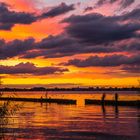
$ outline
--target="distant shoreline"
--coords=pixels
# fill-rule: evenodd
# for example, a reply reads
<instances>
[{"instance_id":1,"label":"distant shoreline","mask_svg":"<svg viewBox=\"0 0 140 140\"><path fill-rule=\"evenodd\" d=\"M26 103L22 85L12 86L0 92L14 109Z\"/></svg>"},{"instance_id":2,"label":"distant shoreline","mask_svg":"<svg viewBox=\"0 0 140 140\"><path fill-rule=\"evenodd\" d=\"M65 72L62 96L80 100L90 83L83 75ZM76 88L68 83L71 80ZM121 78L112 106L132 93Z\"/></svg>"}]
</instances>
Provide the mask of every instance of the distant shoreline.
<instances>
[{"instance_id":1,"label":"distant shoreline","mask_svg":"<svg viewBox=\"0 0 140 140\"><path fill-rule=\"evenodd\" d=\"M92 87L86 88L78 88L80 87L76 88L50 88L38 87L34 87L29 89L23 88L1 88L0 91L8 91L6 92L11 91L138 91L139 94L140 92L140 88L133 87L131 88L111 88L113 87L107 88Z\"/></svg>"}]
</instances>

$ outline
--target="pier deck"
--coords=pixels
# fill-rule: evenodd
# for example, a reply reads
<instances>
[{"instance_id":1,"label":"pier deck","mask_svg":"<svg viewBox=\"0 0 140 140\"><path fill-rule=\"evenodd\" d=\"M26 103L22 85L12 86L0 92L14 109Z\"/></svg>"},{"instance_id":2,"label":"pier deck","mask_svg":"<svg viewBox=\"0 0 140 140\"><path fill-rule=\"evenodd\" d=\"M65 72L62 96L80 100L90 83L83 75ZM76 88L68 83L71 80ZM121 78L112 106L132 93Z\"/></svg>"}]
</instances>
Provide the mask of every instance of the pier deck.
<instances>
[{"instance_id":1,"label":"pier deck","mask_svg":"<svg viewBox=\"0 0 140 140\"><path fill-rule=\"evenodd\" d=\"M31 102L39 102L44 103L42 102L46 103L50 103L65 104L76 104L76 100L68 99L59 99L45 98L47 99L43 98L20 98L6 97L1 97L0 100L3 101L1 100L6 101L16 101Z\"/></svg>"},{"instance_id":2,"label":"pier deck","mask_svg":"<svg viewBox=\"0 0 140 140\"><path fill-rule=\"evenodd\" d=\"M88 105L92 104L99 105L109 105L116 106L114 105L123 106L133 106L140 107L140 100L132 101L117 101L117 102L114 100L104 100L104 102L101 100L87 99L85 99L85 104Z\"/></svg>"}]
</instances>

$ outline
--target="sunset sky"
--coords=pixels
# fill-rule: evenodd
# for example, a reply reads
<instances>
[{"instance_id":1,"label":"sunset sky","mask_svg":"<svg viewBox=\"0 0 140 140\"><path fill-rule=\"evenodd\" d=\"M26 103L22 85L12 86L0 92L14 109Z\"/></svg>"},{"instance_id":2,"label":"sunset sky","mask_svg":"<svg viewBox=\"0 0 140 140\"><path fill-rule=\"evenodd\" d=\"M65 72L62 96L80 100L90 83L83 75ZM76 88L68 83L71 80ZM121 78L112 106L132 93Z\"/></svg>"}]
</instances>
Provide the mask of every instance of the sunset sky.
<instances>
[{"instance_id":1,"label":"sunset sky","mask_svg":"<svg viewBox=\"0 0 140 140\"><path fill-rule=\"evenodd\" d=\"M39 85L70 86L92 86L97 85L106 86L104 85L113 86L137 86L140 75L140 0L0 0L0 73L5 85L14 85L18 86L31 85Z\"/></svg>"}]
</instances>

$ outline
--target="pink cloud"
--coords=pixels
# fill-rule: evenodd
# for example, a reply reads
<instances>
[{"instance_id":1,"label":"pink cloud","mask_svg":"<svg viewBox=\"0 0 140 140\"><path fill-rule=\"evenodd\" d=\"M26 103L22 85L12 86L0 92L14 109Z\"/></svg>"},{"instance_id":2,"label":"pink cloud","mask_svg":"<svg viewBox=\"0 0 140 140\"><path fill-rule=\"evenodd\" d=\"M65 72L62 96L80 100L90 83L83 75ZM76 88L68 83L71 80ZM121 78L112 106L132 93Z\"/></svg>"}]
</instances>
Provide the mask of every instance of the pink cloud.
<instances>
[{"instance_id":1,"label":"pink cloud","mask_svg":"<svg viewBox=\"0 0 140 140\"><path fill-rule=\"evenodd\" d=\"M43 7L44 3L43 1L45 0L11 0L13 1L7 0L0 0L0 2L2 2L6 3L11 6L11 9L13 9L17 11L21 11L32 12L38 12L35 10L39 10L42 5Z\"/></svg>"}]
</instances>

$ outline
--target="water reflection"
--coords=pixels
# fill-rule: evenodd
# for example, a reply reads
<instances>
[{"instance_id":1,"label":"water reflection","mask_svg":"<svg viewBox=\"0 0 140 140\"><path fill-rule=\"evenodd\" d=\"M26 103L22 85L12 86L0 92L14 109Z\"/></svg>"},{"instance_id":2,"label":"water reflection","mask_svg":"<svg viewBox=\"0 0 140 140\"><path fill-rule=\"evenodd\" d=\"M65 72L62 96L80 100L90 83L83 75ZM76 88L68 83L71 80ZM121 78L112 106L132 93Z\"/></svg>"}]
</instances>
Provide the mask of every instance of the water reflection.
<instances>
[{"instance_id":1,"label":"water reflection","mask_svg":"<svg viewBox=\"0 0 140 140\"><path fill-rule=\"evenodd\" d=\"M106 109L106 107L103 103L101 106L103 117L104 118L106 118L108 115ZM119 118L119 109L118 105L115 105L114 108L114 112L115 118ZM107 106L107 108L108 108L108 107Z\"/></svg>"},{"instance_id":2,"label":"water reflection","mask_svg":"<svg viewBox=\"0 0 140 140\"><path fill-rule=\"evenodd\" d=\"M115 107L115 118L118 118L119 116L119 112L118 105L115 105L114 109Z\"/></svg>"},{"instance_id":3,"label":"water reflection","mask_svg":"<svg viewBox=\"0 0 140 140\"><path fill-rule=\"evenodd\" d=\"M138 108L124 107L100 105L84 105L83 102L85 98L101 98L101 94L96 97L90 94L85 94L87 95L81 94L67 94L69 95L64 94L58 95L48 93L46 97L56 98L54 97L61 98L59 97L67 98L78 99L78 105L63 105L44 103L25 103L21 110L17 111L12 115L7 114L6 116L0 117L0 121L6 120L4 123L0 122L0 134L1 138L11 140L15 139L19 139L26 140L24 139L43 140L61 140L65 139L70 140L84 140L82 139L91 140L95 139L100 140L128 140L139 140L140 122L140 109ZM12 102L13 106L18 103ZM106 98L112 98L112 96L108 95L110 96ZM41 97L39 93L37 97ZM20 101L19 104L23 104Z\"/></svg>"},{"instance_id":4,"label":"water reflection","mask_svg":"<svg viewBox=\"0 0 140 140\"><path fill-rule=\"evenodd\" d=\"M105 105L103 104L100 106L102 107L103 117L106 118L106 112Z\"/></svg>"},{"instance_id":5,"label":"water reflection","mask_svg":"<svg viewBox=\"0 0 140 140\"><path fill-rule=\"evenodd\" d=\"M138 109L138 113L137 118L138 116L138 123L140 129L140 109Z\"/></svg>"},{"instance_id":6,"label":"water reflection","mask_svg":"<svg viewBox=\"0 0 140 140\"><path fill-rule=\"evenodd\" d=\"M55 140L55 139L59 140L64 139L75 140L90 139L88 140L99 139L103 140L116 139L114 140L123 139L133 139L137 140L139 133L139 117L138 110L134 108L119 107L105 106L84 106L78 107L80 106L70 105L71 106L53 104L43 103L42 105L39 103L25 103L22 109L18 112L12 116L5 116L0 119L1 120L5 119L8 120L0 124L1 139L23 139L21 140L28 139ZM10 121L14 118L14 122Z\"/></svg>"}]
</instances>

